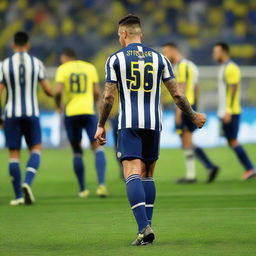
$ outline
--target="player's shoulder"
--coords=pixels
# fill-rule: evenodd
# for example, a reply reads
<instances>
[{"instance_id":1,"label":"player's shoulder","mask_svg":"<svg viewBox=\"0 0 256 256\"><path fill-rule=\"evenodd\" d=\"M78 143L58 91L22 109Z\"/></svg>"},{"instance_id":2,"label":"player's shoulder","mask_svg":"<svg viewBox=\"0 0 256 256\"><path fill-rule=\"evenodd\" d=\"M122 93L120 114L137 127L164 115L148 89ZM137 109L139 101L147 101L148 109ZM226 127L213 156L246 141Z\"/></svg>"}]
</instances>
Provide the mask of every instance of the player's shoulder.
<instances>
[{"instance_id":1,"label":"player's shoulder","mask_svg":"<svg viewBox=\"0 0 256 256\"><path fill-rule=\"evenodd\" d=\"M232 60L229 60L227 64L226 65L226 71L240 71L240 68L238 64Z\"/></svg>"}]
</instances>

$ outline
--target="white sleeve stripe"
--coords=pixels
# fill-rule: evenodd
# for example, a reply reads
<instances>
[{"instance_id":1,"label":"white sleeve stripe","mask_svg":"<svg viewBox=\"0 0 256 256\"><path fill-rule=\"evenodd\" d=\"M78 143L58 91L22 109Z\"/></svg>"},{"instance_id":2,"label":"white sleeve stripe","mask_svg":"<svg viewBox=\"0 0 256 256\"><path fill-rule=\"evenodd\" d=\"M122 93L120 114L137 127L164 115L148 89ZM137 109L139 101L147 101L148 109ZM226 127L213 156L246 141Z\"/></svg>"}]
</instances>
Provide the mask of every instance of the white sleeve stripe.
<instances>
[{"instance_id":1,"label":"white sleeve stripe","mask_svg":"<svg viewBox=\"0 0 256 256\"><path fill-rule=\"evenodd\" d=\"M168 69L166 59L161 55L164 65L163 77L164 79L170 77L171 76Z\"/></svg>"},{"instance_id":2,"label":"white sleeve stripe","mask_svg":"<svg viewBox=\"0 0 256 256\"><path fill-rule=\"evenodd\" d=\"M117 57L115 55L111 57L109 62L110 70L110 77L111 81L117 81L116 73L114 69L114 66L113 65Z\"/></svg>"}]
</instances>

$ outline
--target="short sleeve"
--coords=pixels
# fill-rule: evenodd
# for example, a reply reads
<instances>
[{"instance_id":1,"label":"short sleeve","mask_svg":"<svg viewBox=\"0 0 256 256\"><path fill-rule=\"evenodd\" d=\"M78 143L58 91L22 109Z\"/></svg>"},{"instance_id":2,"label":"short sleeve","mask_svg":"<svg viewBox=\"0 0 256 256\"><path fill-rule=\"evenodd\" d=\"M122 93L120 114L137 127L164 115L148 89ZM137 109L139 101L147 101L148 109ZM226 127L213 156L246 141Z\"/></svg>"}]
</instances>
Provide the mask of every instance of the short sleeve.
<instances>
[{"instance_id":1,"label":"short sleeve","mask_svg":"<svg viewBox=\"0 0 256 256\"><path fill-rule=\"evenodd\" d=\"M237 65L230 63L232 64L230 64L226 67L225 74L225 80L227 84L238 84L240 83L241 75L239 67Z\"/></svg>"},{"instance_id":2,"label":"short sleeve","mask_svg":"<svg viewBox=\"0 0 256 256\"><path fill-rule=\"evenodd\" d=\"M170 62L167 58L162 56L162 58L164 66L162 76L162 80L165 81L169 80L170 79L175 78L173 71L172 66Z\"/></svg>"},{"instance_id":3,"label":"short sleeve","mask_svg":"<svg viewBox=\"0 0 256 256\"><path fill-rule=\"evenodd\" d=\"M115 63L116 65L117 57L114 55L113 55L109 57L106 62L105 69L105 82L108 82L117 83L117 78L116 71L114 67Z\"/></svg>"},{"instance_id":4,"label":"short sleeve","mask_svg":"<svg viewBox=\"0 0 256 256\"><path fill-rule=\"evenodd\" d=\"M40 81L45 79L46 78L45 73L45 68L42 62L40 60L39 62L39 67L38 80Z\"/></svg>"},{"instance_id":5,"label":"short sleeve","mask_svg":"<svg viewBox=\"0 0 256 256\"><path fill-rule=\"evenodd\" d=\"M186 62L182 62L178 64L178 67L176 77L176 81L179 83L185 83L187 80L187 64Z\"/></svg>"},{"instance_id":6,"label":"short sleeve","mask_svg":"<svg viewBox=\"0 0 256 256\"><path fill-rule=\"evenodd\" d=\"M93 83L99 83L99 78L97 70L95 66L92 66L92 79Z\"/></svg>"},{"instance_id":7,"label":"short sleeve","mask_svg":"<svg viewBox=\"0 0 256 256\"><path fill-rule=\"evenodd\" d=\"M64 83L64 73L61 66L59 67L58 68L56 72L55 79L55 81L58 83Z\"/></svg>"}]
</instances>

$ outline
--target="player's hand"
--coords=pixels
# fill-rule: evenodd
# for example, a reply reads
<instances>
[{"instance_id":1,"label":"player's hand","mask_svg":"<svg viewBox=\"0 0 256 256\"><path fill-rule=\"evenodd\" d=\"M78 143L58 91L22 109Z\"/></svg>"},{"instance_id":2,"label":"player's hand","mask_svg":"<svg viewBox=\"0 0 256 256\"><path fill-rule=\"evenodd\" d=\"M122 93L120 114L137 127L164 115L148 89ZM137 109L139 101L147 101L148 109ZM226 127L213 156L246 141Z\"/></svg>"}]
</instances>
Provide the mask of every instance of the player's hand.
<instances>
[{"instance_id":1,"label":"player's hand","mask_svg":"<svg viewBox=\"0 0 256 256\"><path fill-rule=\"evenodd\" d=\"M226 113L223 118L222 121L223 119L223 123L227 124L231 122L231 118L232 118L231 114L227 113Z\"/></svg>"},{"instance_id":2,"label":"player's hand","mask_svg":"<svg viewBox=\"0 0 256 256\"><path fill-rule=\"evenodd\" d=\"M195 117L193 121L195 125L199 128L202 128L206 121L206 114L201 113L197 112L195 112Z\"/></svg>"},{"instance_id":3,"label":"player's hand","mask_svg":"<svg viewBox=\"0 0 256 256\"><path fill-rule=\"evenodd\" d=\"M106 144L106 135L105 128L101 127L98 127L94 138L96 139L99 145L103 145Z\"/></svg>"}]
</instances>

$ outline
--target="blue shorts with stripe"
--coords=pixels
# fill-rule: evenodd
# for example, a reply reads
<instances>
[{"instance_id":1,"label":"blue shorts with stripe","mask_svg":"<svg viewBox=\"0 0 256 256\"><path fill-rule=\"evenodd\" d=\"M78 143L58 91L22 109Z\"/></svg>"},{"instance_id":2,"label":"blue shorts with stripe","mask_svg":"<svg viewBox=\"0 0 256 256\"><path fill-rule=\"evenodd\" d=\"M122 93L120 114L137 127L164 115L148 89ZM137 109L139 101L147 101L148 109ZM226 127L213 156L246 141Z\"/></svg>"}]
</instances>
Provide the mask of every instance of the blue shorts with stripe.
<instances>
[{"instance_id":1,"label":"blue shorts with stripe","mask_svg":"<svg viewBox=\"0 0 256 256\"><path fill-rule=\"evenodd\" d=\"M83 129L85 129L89 138L90 142L92 142L96 140L94 138L97 127L97 124L98 120L96 115L77 115L73 116L65 116L65 117L64 121L67 133L68 138L71 144L73 144L80 143L82 139L82 133Z\"/></svg>"},{"instance_id":2,"label":"blue shorts with stripe","mask_svg":"<svg viewBox=\"0 0 256 256\"><path fill-rule=\"evenodd\" d=\"M226 124L223 121L222 123L223 135L224 135L226 139L230 140L231 139L237 139L238 136L239 126L240 115L239 114L235 114L231 116L231 120L230 123Z\"/></svg>"},{"instance_id":3,"label":"blue shorts with stripe","mask_svg":"<svg viewBox=\"0 0 256 256\"><path fill-rule=\"evenodd\" d=\"M41 138L41 131L39 118L35 116L31 117L19 117L5 118L4 125L4 129L6 142L6 146L10 149L20 149L21 147L21 141L23 136L24 136L26 143L29 148L37 144L41 144L42 139Z\"/></svg>"},{"instance_id":4,"label":"blue shorts with stripe","mask_svg":"<svg viewBox=\"0 0 256 256\"><path fill-rule=\"evenodd\" d=\"M117 148L117 156L120 161L131 159L140 159L143 161L148 162L157 160L159 156L160 136L160 131L145 129L139 129L125 128L127 129L122 129L118 131Z\"/></svg>"}]
</instances>

